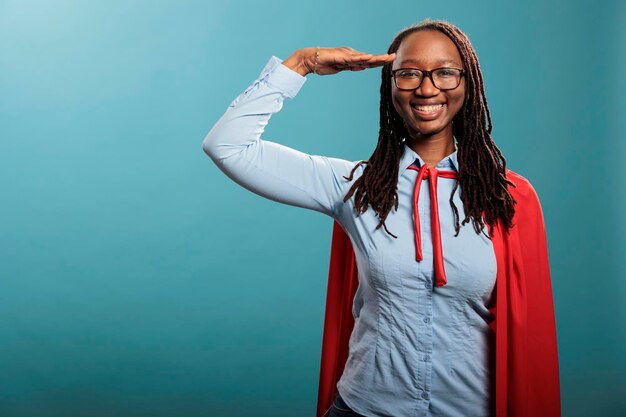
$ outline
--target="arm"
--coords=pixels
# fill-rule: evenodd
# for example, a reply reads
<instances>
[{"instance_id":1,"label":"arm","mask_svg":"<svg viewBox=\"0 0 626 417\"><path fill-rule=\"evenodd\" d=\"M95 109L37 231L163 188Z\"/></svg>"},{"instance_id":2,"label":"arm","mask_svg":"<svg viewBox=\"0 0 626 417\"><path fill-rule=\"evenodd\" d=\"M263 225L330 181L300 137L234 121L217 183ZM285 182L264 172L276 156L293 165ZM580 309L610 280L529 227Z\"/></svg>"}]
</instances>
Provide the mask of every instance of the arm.
<instances>
[{"instance_id":1,"label":"arm","mask_svg":"<svg viewBox=\"0 0 626 417\"><path fill-rule=\"evenodd\" d=\"M203 150L226 175L239 184L249 190L274 201L318 211L335 218L343 198L346 180L341 176L348 175L355 163L339 159L307 154L274 142L264 140L260 137L271 116L282 108L284 99L295 97L306 80L304 76L307 72L289 68L279 58L272 56L257 79L231 103L227 110L208 133L202 144Z\"/></svg>"}]
</instances>

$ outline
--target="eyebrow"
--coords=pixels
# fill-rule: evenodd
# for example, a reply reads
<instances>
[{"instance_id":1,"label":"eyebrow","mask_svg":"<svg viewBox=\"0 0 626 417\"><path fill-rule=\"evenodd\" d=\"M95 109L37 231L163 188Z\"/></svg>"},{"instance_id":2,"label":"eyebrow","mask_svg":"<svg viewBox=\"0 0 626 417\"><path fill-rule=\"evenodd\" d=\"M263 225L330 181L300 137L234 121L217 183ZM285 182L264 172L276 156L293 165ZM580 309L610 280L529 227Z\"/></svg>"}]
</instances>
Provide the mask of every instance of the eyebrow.
<instances>
[{"instance_id":1,"label":"eyebrow","mask_svg":"<svg viewBox=\"0 0 626 417\"><path fill-rule=\"evenodd\" d=\"M451 59L443 59L436 61L438 65L447 64L449 63L454 64L456 65L457 63L455 60ZM400 65L403 65L407 63L411 63L420 64L421 62L420 60L410 59L406 59L408 60L403 60Z\"/></svg>"}]
</instances>

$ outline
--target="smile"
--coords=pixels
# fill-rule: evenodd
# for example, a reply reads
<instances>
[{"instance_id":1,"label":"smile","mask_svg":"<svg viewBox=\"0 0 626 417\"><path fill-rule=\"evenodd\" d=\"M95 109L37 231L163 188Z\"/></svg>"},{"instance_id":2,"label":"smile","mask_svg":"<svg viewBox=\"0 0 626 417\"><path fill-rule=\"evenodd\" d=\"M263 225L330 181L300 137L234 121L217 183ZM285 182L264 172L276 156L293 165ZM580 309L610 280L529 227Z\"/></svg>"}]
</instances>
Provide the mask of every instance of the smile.
<instances>
[{"instance_id":1,"label":"smile","mask_svg":"<svg viewBox=\"0 0 626 417\"><path fill-rule=\"evenodd\" d=\"M421 106L412 106L412 108L419 117L423 119L430 120L434 119L440 115L446 107L445 103L437 105Z\"/></svg>"}]
</instances>

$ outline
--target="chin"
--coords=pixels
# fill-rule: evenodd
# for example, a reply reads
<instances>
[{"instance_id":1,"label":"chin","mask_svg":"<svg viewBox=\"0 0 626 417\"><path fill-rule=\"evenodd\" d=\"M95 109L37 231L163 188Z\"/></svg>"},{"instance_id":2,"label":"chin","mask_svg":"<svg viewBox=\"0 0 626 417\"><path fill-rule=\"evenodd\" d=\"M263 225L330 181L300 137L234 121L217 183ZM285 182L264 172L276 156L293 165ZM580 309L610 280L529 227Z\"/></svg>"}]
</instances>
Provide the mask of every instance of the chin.
<instances>
[{"instance_id":1,"label":"chin","mask_svg":"<svg viewBox=\"0 0 626 417\"><path fill-rule=\"evenodd\" d=\"M424 135L428 136L433 135L440 132L446 128L447 124L440 125L439 123L425 122L417 122L420 123L426 123L429 125L420 127L413 126L409 133L413 136L420 135Z\"/></svg>"}]
</instances>

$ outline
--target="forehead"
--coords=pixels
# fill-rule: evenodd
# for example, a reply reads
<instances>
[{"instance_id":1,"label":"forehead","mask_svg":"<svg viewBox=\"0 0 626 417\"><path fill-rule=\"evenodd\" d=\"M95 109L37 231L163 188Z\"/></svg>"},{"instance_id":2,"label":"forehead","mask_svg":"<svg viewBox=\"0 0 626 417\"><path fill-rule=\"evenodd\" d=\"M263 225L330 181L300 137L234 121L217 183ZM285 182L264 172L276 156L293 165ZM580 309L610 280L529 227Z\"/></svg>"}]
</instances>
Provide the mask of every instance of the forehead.
<instances>
[{"instance_id":1,"label":"forehead","mask_svg":"<svg viewBox=\"0 0 626 417\"><path fill-rule=\"evenodd\" d=\"M398 49L396 57L394 60L394 67L406 66L411 64L423 67L435 67L450 64L462 66L462 60L459 52L452 40L439 31L425 30L412 33L403 40Z\"/></svg>"}]
</instances>

